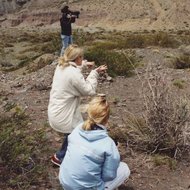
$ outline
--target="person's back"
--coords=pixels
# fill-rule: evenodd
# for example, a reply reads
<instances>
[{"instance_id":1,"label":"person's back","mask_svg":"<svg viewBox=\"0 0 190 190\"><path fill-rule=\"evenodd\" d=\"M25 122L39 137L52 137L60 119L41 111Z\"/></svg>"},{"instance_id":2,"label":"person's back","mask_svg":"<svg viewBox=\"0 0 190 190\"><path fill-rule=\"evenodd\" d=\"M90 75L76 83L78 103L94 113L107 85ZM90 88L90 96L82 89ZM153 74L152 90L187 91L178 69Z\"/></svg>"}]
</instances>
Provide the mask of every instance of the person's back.
<instances>
[{"instance_id":1,"label":"person's back","mask_svg":"<svg viewBox=\"0 0 190 190\"><path fill-rule=\"evenodd\" d=\"M63 13L61 18L60 19L61 33L63 35L65 35L70 36L72 33L72 29L71 22L72 24L70 17L69 19L67 15L70 13Z\"/></svg>"},{"instance_id":2,"label":"person's back","mask_svg":"<svg viewBox=\"0 0 190 190\"><path fill-rule=\"evenodd\" d=\"M96 130L86 131L82 129L82 124L76 128L68 138L69 145L68 146L66 155L60 168L60 180L66 190L73 189L96 188L94 189L100 190L104 189L105 181L113 180L116 176L116 172L120 161L120 157L118 151L114 142L107 134L105 127L101 126ZM111 161L108 165L103 168L102 167L105 163L105 156L109 156Z\"/></svg>"},{"instance_id":3,"label":"person's back","mask_svg":"<svg viewBox=\"0 0 190 190\"><path fill-rule=\"evenodd\" d=\"M75 125L83 121L79 108L80 102L80 97L87 95L94 95L96 92L98 73L96 70L92 70L88 76L85 81L80 68L82 61L83 50L76 45L73 44L68 47L65 52L64 56L60 57L59 62L56 68L53 79L52 88L50 92L50 96L48 108L48 117L51 127L60 132L66 133L70 133ZM78 66L76 60L80 59L80 63Z\"/></svg>"},{"instance_id":4,"label":"person's back","mask_svg":"<svg viewBox=\"0 0 190 190\"><path fill-rule=\"evenodd\" d=\"M88 119L73 130L73 132L69 135L68 140L68 146L66 154L60 168L59 176L60 182L65 190L78 190L91 189L102 190L106 187L109 190L118 186L122 184L125 179L129 176L130 172L127 164L120 162L120 156L117 148L113 140L108 136L107 131L105 126L107 123L109 116L109 106L105 98L106 97L97 97L92 100L89 105L88 110ZM111 184L109 183L111 180Z\"/></svg>"},{"instance_id":5,"label":"person's back","mask_svg":"<svg viewBox=\"0 0 190 190\"><path fill-rule=\"evenodd\" d=\"M63 124L64 126L64 130L65 132L69 132L73 121L73 116L76 111L77 108L80 101L80 94L77 90L73 84L77 77L78 74L80 78L80 73L79 69L72 66L71 65L66 68L63 69L62 66L58 65L55 71L52 87L50 94L50 99L48 107L48 111L49 121L50 122L52 127L56 130L62 132ZM79 121L75 119L76 120L74 124L82 122L81 121L80 114L79 117ZM72 76L75 75L75 78Z\"/></svg>"}]
</instances>

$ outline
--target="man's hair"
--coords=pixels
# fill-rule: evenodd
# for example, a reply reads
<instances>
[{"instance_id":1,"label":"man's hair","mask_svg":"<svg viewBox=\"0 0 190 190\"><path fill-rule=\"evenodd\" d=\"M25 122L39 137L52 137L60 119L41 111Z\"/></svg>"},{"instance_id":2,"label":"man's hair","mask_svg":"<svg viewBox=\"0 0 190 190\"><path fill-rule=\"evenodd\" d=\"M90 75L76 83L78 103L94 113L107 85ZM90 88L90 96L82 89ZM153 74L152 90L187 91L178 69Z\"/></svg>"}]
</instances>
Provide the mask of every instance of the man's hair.
<instances>
[{"instance_id":1,"label":"man's hair","mask_svg":"<svg viewBox=\"0 0 190 190\"><path fill-rule=\"evenodd\" d=\"M61 10L62 13L64 13L68 12L69 8L69 6L65 5L67 6L64 6Z\"/></svg>"}]
</instances>

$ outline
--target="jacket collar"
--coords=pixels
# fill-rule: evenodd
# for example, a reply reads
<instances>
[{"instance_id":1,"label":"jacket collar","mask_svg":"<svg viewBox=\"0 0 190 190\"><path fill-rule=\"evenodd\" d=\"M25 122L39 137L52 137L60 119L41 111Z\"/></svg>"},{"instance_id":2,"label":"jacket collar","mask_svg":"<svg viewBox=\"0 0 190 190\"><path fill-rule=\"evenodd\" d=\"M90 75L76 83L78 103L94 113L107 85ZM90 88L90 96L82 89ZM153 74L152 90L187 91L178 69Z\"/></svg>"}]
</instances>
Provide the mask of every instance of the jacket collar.
<instances>
[{"instance_id":1,"label":"jacket collar","mask_svg":"<svg viewBox=\"0 0 190 190\"><path fill-rule=\"evenodd\" d=\"M74 62L69 62L70 65L77 68L77 64Z\"/></svg>"},{"instance_id":2,"label":"jacket collar","mask_svg":"<svg viewBox=\"0 0 190 190\"><path fill-rule=\"evenodd\" d=\"M104 130L107 130L106 127L100 124L95 124L100 127Z\"/></svg>"}]
</instances>

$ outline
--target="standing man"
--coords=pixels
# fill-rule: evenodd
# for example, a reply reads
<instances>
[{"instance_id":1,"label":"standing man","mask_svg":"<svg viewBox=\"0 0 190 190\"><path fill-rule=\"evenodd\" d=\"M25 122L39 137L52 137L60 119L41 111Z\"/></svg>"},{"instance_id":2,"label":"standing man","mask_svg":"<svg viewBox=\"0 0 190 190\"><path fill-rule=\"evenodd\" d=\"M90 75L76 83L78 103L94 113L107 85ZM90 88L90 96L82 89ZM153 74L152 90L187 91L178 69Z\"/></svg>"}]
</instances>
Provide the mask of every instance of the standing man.
<instances>
[{"instance_id":1,"label":"standing man","mask_svg":"<svg viewBox=\"0 0 190 190\"><path fill-rule=\"evenodd\" d=\"M72 15L72 11L70 11L68 6L64 6L61 10L62 14L62 16L60 20L61 30L62 47L60 56L62 56L64 54L64 50L71 44L73 43L72 38L72 28L71 24L75 22L75 18L77 18L77 16L73 14Z\"/></svg>"}]
</instances>

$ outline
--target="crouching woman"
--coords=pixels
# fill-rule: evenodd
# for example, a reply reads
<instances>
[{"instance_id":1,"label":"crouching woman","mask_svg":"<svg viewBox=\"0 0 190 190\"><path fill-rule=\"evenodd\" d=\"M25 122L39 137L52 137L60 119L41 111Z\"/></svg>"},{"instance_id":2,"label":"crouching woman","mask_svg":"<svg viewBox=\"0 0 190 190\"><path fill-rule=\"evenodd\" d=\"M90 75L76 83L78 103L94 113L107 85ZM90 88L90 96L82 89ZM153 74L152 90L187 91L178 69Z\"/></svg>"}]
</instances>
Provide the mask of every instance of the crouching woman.
<instances>
[{"instance_id":1,"label":"crouching woman","mask_svg":"<svg viewBox=\"0 0 190 190\"><path fill-rule=\"evenodd\" d=\"M113 140L109 137L106 129L106 125L108 121L110 109L108 103L104 97L96 97L89 103L88 112L88 119L83 123L77 126L73 131L68 137L68 145L65 157L61 165L59 175L59 179L61 184L65 190L102 190L106 189L108 190L112 190L116 188L122 184L130 175L130 171L126 163L120 161L120 156L117 148Z\"/></svg>"}]
</instances>

